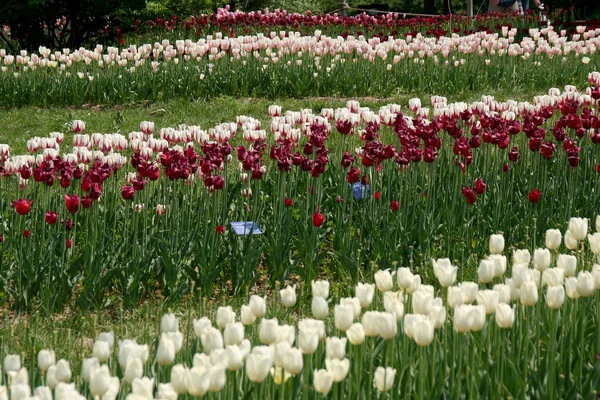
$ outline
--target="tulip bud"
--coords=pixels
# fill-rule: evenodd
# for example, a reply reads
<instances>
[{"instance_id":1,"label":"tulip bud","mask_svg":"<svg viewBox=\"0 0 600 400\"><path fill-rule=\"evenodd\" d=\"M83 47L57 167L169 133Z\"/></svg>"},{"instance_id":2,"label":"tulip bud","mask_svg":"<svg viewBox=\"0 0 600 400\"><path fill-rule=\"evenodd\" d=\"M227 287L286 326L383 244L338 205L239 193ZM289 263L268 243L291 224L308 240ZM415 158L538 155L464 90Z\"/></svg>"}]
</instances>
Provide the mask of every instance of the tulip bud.
<instances>
[{"instance_id":1,"label":"tulip bud","mask_svg":"<svg viewBox=\"0 0 600 400\"><path fill-rule=\"evenodd\" d=\"M594 279L594 284L596 289L600 289L600 265L596 264L594 264L592 270L592 275Z\"/></svg>"},{"instance_id":2,"label":"tulip bud","mask_svg":"<svg viewBox=\"0 0 600 400\"><path fill-rule=\"evenodd\" d=\"M499 293L495 291L491 290L480 290L477 295L477 304L485 306L486 314L490 314L494 313L499 303Z\"/></svg>"},{"instance_id":3,"label":"tulip bud","mask_svg":"<svg viewBox=\"0 0 600 400\"><path fill-rule=\"evenodd\" d=\"M347 376L349 369L350 363L348 359L344 358L343 360L326 358L325 362L327 371L330 373L333 379L333 382L342 382Z\"/></svg>"},{"instance_id":4,"label":"tulip bud","mask_svg":"<svg viewBox=\"0 0 600 400\"><path fill-rule=\"evenodd\" d=\"M328 281L324 280L316 281L312 280L311 283L312 293L313 297L321 297L325 299L329 298L329 289L330 285Z\"/></svg>"},{"instance_id":5,"label":"tulip bud","mask_svg":"<svg viewBox=\"0 0 600 400\"><path fill-rule=\"evenodd\" d=\"M535 282L531 281L526 281L522 283L520 288L521 292L521 296L520 300L523 305L528 306L532 306L536 304L538 300L538 290Z\"/></svg>"},{"instance_id":6,"label":"tulip bud","mask_svg":"<svg viewBox=\"0 0 600 400\"><path fill-rule=\"evenodd\" d=\"M559 248L561 244L562 238L562 236L560 230L556 229L549 229L546 231L545 242L546 248L547 248L551 250L555 250Z\"/></svg>"},{"instance_id":7,"label":"tulip bud","mask_svg":"<svg viewBox=\"0 0 600 400\"><path fill-rule=\"evenodd\" d=\"M315 391L324 395L328 394L331 389L333 382L333 377L325 368L320 370L315 370L313 374L313 384Z\"/></svg>"},{"instance_id":8,"label":"tulip bud","mask_svg":"<svg viewBox=\"0 0 600 400\"><path fill-rule=\"evenodd\" d=\"M317 319L322 320L326 318L328 314L328 306L327 301L325 298L317 296L313 296L311 307L312 315Z\"/></svg>"},{"instance_id":9,"label":"tulip bud","mask_svg":"<svg viewBox=\"0 0 600 400\"><path fill-rule=\"evenodd\" d=\"M175 315L171 313L172 314L166 314L162 316L161 321L161 333L170 332L178 332L179 330L179 322Z\"/></svg>"},{"instance_id":10,"label":"tulip bud","mask_svg":"<svg viewBox=\"0 0 600 400\"><path fill-rule=\"evenodd\" d=\"M288 286L285 288L280 290L280 294L281 300L282 305L287 308L293 307L296 303L297 299L296 294L296 289L295 285L293 286Z\"/></svg>"},{"instance_id":11,"label":"tulip bud","mask_svg":"<svg viewBox=\"0 0 600 400\"><path fill-rule=\"evenodd\" d=\"M231 322L235 322L235 311L234 313L231 306L222 306L217 309L217 313L216 317L217 323L220 329L224 329L227 324Z\"/></svg>"},{"instance_id":12,"label":"tulip bud","mask_svg":"<svg viewBox=\"0 0 600 400\"><path fill-rule=\"evenodd\" d=\"M504 303L499 303L495 311L496 322L499 328L505 329L507 328L511 328L514 322L515 316L515 310L514 306L510 307L509 305Z\"/></svg>"},{"instance_id":13,"label":"tulip bud","mask_svg":"<svg viewBox=\"0 0 600 400\"><path fill-rule=\"evenodd\" d=\"M245 305L241 305L241 318L242 324L247 326L252 325L256 321L256 317L252 312L249 306Z\"/></svg>"},{"instance_id":14,"label":"tulip bud","mask_svg":"<svg viewBox=\"0 0 600 400\"><path fill-rule=\"evenodd\" d=\"M581 297L589 297L593 295L595 290L594 279L591 273L587 271L581 271L578 276L577 281L577 290Z\"/></svg>"},{"instance_id":15,"label":"tulip bud","mask_svg":"<svg viewBox=\"0 0 600 400\"><path fill-rule=\"evenodd\" d=\"M379 392L384 392L390 390L393 386L394 381L396 373L396 369L389 367L385 368L381 366L376 369L373 384L377 388Z\"/></svg>"},{"instance_id":16,"label":"tulip bud","mask_svg":"<svg viewBox=\"0 0 600 400\"><path fill-rule=\"evenodd\" d=\"M392 276L389 270L379 270L374 275L377 287L381 292L385 292L389 291L393 289L393 281Z\"/></svg>"},{"instance_id":17,"label":"tulip bud","mask_svg":"<svg viewBox=\"0 0 600 400\"><path fill-rule=\"evenodd\" d=\"M335 358L340 359L345 359L347 338L329 337L326 340L326 358Z\"/></svg>"},{"instance_id":18,"label":"tulip bud","mask_svg":"<svg viewBox=\"0 0 600 400\"><path fill-rule=\"evenodd\" d=\"M41 371L47 371L49 367L55 364L55 352L52 350L41 350L38 354L38 366Z\"/></svg>"},{"instance_id":19,"label":"tulip bud","mask_svg":"<svg viewBox=\"0 0 600 400\"><path fill-rule=\"evenodd\" d=\"M261 343L267 345L271 344L275 342L277 338L277 329L278 323L277 319L267 319L263 318L260 323L259 330L259 338Z\"/></svg>"},{"instance_id":20,"label":"tulip bud","mask_svg":"<svg viewBox=\"0 0 600 400\"><path fill-rule=\"evenodd\" d=\"M500 234L494 234L490 236L489 243L489 250L491 254L500 254L502 253L504 249L505 243L504 237Z\"/></svg>"},{"instance_id":21,"label":"tulip bud","mask_svg":"<svg viewBox=\"0 0 600 400\"><path fill-rule=\"evenodd\" d=\"M560 285L558 286L548 286L546 294L546 303L549 308L554 309L559 309L563 305L565 298L565 291L564 286Z\"/></svg>"},{"instance_id":22,"label":"tulip bud","mask_svg":"<svg viewBox=\"0 0 600 400\"><path fill-rule=\"evenodd\" d=\"M488 259L481 259L478 269L478 277L480 282L486 284L492 282L494 277L495 271L495 264L492 260Z\"/></svg>"}]
</instances>

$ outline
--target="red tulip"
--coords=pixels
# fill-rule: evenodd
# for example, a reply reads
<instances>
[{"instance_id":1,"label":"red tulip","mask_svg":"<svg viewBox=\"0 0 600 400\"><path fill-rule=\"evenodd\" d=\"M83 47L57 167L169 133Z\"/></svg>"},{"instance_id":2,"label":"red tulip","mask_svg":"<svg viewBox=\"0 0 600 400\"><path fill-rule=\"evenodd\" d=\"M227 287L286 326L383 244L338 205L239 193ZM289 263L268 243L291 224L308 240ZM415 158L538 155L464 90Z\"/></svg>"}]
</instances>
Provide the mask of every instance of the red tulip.
<instances>
[{"instance_id":1,"label":"red tulip","mask_svg":"<svg viewBox=\"0 0 600 400\"><path fill-rule=\"evenodd\" d=\"M393 200L392 202L391 200L390 209L393 211L397 211L399 208L399 202L395 200Z\"/></svg>"},{"instance_id":2,"label":"red tulip","mask_svg":"<svg viewBox=\"0 0 600 400\"><path fill-rule=\"evenodd\" d=\"M45 215L45 220L47 224L52 225L56 223L57 221L57 215L56 213L52 211L48 211Z\"/></svg>"},{"instance_id":3,"label":"red tulip","mask_svg":"<svg viewBox=\"0 0 600 400\"><path fill-rule=\"evenodd\" d=\"M379 200L381 195L382 194L378 191L377 190L374 194L374 196L375 200Z\"/></svg>"},{"instance_id":4,"label":"red tulip","mask_svg":"<svg viewBox=\"0 0 600 400\"><path fill-rule=\"evenodd\" d=\"M90 208L93 202L93 198L92 198L88 195L86 195L81 198L81 204L84 209Z\"/></svg>"},{"instance_id":5,"label":"red tulip","mask_svg":"<svg viewBox=\"0 0 600 400\"><path fill-rule=\"evenodd\" d=\"M219 224L216 228L217 235L218 234L220 235L223 234L225 230L224 226L220 225Z\"/></svg>"},{"instance_id":6,"label":"red tulip","mask_svg":"<svg viewBox=\"0 0 600 400\"><path fill-rule=\"evenodd\" d=\"M529 201L533 203L537 203L540 199L541 195L541 192L539 192L538 188L535 188L535 189L529 192Z\"/></svg>"},{"instance_id":7,"label":"red tulip","mask_svg":"<svg viewBox=\"0 0 600 400\"><path fill-rule=\"evenodd\" d=\"M486 189L487 186L481 178L479 178L475 181L474 185L474 189L476 193L480 195L484 193Z\"/></svg>"},{"instance_id":8,"label":"red tulip","mask_svg":"<svg viewBox=\"0 0 600 400\"><path fill-rule=\"evenodd\" d=\"M320 213L318 209L314 212L312 218L314 227L320 227L323 223L325 220L325 219L324 215Z\"/></svg>"},{"instance_id":9,"label":"red tulip","mask_svg":"<svg viewBox=\"0 0 600 400\"><path fill-rule=\"evenodd\" d=\"M468 204L474 204L476 200L477 196L470 187L467 186L462 189L463 196L464 196Z\"/></svg>"},{"instance_id":10,"label":"red tulip","mask_svg":"<svg viewBox=\"0 0 600 400\"><path fill-rule=\"evenodd\" d=\"M69 250L72 246L72 241L71 239L67 239L66 242L66 246Z\"/></svg>"},{"instance_id":11,"label":"red tulip","mask_svg":"<svg viewBox=\"0 0 600 400\"><path fill-rule=\"evenodd\" d=\"M124 185L126 186L123 186L121 191L123 199L128 200L134 199L133 198L135 194L135 191L133 187L128 185Z\"/></svg>"},{"instance_id":12,"label":"red tulip","mask_svg":"<svg viewBox=\"0 0 600 400\"><path fill-rule=\"evenodd\" d=\"M289 207L293 205L293 200L290 198L286 198L285 200L285 204L288 208Z\"/></svg>"},{"instance_id":13,"label":"red tulip","mask_svg":"<svg viewBox=\"0 0 600 400\"><path fill-rule=\"evenodd\" d=\"M69 219L68 219L64 222L65 224L65 228L68 232L69 231L73 228L73 221ZM62 221L61 222L62 224Z\"/></svg>"},{"instance_id":14,"label":"red tulip","mask_svg":"<svg viewBox=\"0 0 600 400\"><path fill-rule=\"evenodd\" d=\"M0 235L0 243L4 242L3 241L3 235Z\"/></svg>"},{"instance_id":15,"label":"red tulip","mask_svg":"<svg viewBox=\"0 0 600 400\"><path fill-rule=\"evenodd\" d=\"M31 235L31 231L28 229L23 231L23 235L25 238L29 238Z\"/></svg>"},{"instance_id":16,"label":"red tulip","mask_svg":"<svg viewBox=\"0 0 600 400\"><path fill-rule=\"evenodd\" d=\"M76 194L70 196L66 194L64 196L67 210L72 213L76 213L78 211L80 200L78 195Z\"/></svg>"},{"instance_id":17,"label":"red tulip","mask_svg":"<svg viewBox=\"0 0 600 400\"><path fill-rule=\"evenodd\" d=\"M21 199L14 201L12 204L15 209L16 212L20 215L25 215L29 213L30 211L31 205L34 201L29 201L26 199Z\"/></svg>"},{"instance_id":18,"label":"red tulip","mask_svg":"<svg viewBox=\"0 0 600 400\"><path fill-rule=\"evenodd\" d=\"M508 164L504 164L502 170L503 168L503 172L505 172L505 173L509 171L510 167Z\"/></svg>"},{"instance_id":19,"label":"red tulip","mask_svg":"<svg viewBox=\"0 0 600 400\"><path fill-rule=\"evenodd\" d=\"M342 197L338 195L336 201L338 202L336 203L340 203L344 200L343 199Z\"/></svg>"}]
</instances>

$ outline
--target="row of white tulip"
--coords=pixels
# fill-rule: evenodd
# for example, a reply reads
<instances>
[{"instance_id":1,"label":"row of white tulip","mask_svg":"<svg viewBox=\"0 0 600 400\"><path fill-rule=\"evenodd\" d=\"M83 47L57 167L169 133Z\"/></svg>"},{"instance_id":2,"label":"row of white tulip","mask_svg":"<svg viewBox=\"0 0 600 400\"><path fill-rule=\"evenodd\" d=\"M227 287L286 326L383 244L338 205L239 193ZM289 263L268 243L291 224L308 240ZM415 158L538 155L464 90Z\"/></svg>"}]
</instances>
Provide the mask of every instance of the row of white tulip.
<instances>
[{"instance_id":1,"label":"row of white tulip","mask_svg":"<svg viewBox=\"0 0 600 400\"><path fill-rule=\"evenodd\" d=\"M527 309L535 309L537 318L563 308L567 296L571 301L600 294L600 265L593 263L585 249L585 239L595 258L600 248L600 215L596 220L596 233L589 234L587 218L571 218L563 239L576 254L557 254L563 238L559 230L551 229L546 232L545 248L534 249L533 255L526 249L515 249L512 254L512 277L505 277L507 266L504 238L498 233L489 238L490 255L480 261L478 282L456 282L458 268L448 259L432 260L432 270L440 286L424 284L420 275L403 266L396 271L380 270L374 274L375 283L358 283L352 297L340 297L332 309L331 284L327 280L311 281L311 318L302 317L294 324L281 323L280 319L295 320L290 311L299 306L296 286L286 286L270 301L267 296L252 295L248 303L241 306L238 315L231 306L219 306L212 319L207 316L191 321L194 335L186 338L180 330L180 318L174 314L165 314L160 321L160 334L156 348L128 339L119 340L117 349L114 332L102 332L92 346L91 357L83 359L80 378L74 379L69 360L57 360L53 350L41 350L32 369L38 369L41 384L32 393L29 370L22 365L20 355L10 354L5 357L3 367L6 386L0 386L0 399L53 399L76 399L89 395L103 399L175 399L182 395L201 396L207 393L224 393L237 397L253 383L260 384L272 375L271 385L282 385L292 377L302 377L302 391L327 394L335 383L345 382L353 362L363 365L365 353L360 350L370 340L381 339L385 343L405 345L408 337L422 348L430 346L436 338L447 337L448 312L452 313L452 328L455 335L483 331L514 330L515 321L520 320L519 325L529 318ZM373 357L369 378L378 392L399 391L401 386L395 379L399 364L381 364ZM597 299L584 304L599 309ZM545 306L538 300L545 288ZM312 357L321 353L324 364ZM544 325L538 320L534 329L542 329ZM586 324L580 320L568 320L574 324ZM420 271L427 276L429 266ZM197 345L202 351L192 354ZM576 347L591 343L575 343ZM241 387L237 377L245 382Z\"/></svg>"}]
</instances>

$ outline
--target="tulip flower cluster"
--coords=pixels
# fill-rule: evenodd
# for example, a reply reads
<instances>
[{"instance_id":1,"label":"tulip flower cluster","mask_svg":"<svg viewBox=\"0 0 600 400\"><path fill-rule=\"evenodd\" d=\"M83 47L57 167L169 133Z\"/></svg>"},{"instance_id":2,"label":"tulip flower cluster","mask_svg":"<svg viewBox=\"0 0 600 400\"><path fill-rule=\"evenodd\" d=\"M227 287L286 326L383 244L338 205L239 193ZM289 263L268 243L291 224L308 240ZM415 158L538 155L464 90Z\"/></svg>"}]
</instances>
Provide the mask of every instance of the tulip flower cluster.
<instances>
[{"instance_id":1,"label":"tulip flower cluster","mask_svg":"<svg viewBox=\"0 0 600 400\"><path fill-rule=\"evenodd\" d=\"M388 36L368 38L362 35L328 36L317 30L308 35L293 31L280 35L275 32L229 37L221 32L196 40L171 40L128 46L122 48L98 45L93 49L65 49L61 52L40 47L37 53L10 54L0 49L0 106L102 103L120 103L130 100L186 97L205 98L217 95L267 95L272 96L329 95L333 93L352 96L375 94L379 96L404 91L435 92L452 90L456 87L465 87L467 81L471 89L516 86L531 89L542 89L550 85L564 84L564 72L576 78L569 83L581 84L593 65L597 64L600 30L579 26L571 36L566 30L555 31L554 27L532 28L519 40L517 28L505 26L495 33L484 30L467 34L431 37L418 33L404 37ZM53 91L32 92L43 79L53 81ZM515 69L522 71L517 76L511 72ZM476 73L477 81L469 78Z\"/></svg>"},{"instance_id":2,"label":"tulip flower cluster","mask_svg":"<svg viewBox=\"0 0 600 400\"><path fill-rule=\"evenodd\" d=\"M386 392L395 397L412 392L417 399L436 398L475 391L486 397L524 396L531 392L557 393L562 397L596 397L600 348L597 338L600 314L600 265L596 264L597 234L589 235L587 219L571 217L567 232L579 246L576 256L556 251L564 237L552 228L545 233L548 247L534 249L533 257L528 249L514 249L508 266L504 237L496 233L489 238L489 256L481 261L478 282L457 280L457 267L449 259L434 259L418 273L407 267L375 271L373 283L359 283L353 289L324 280L313 280L309 286L288 286L263 297L255 294L235 312L231 305L202 307L200 318L194 318L192 308L186 316L163 314L157 341L139 345L135 338L116 338L113 331L100 333L83 355L84 359L56 360L55 349L40 350L35 361L25 367L15 351L16 342L2 341L6 355L3 364L0 398L24 399L39 398L72 399L92 396L107 399L176 399L183 395L270 398L308 398L333 392L349 398L375 398ZM592 259L580 250L589 245L596 250ZM438 282L425 283L431 267ZM73 375L71 366L81 364L80 376ZM452 377L439 383L436 378L441 372ZM310 302L309 312L300 306Z\"/></svg>"},{"instance_id":3,"label":"tulip flower cluster","mask_svg":"<svg viewBox=\"0 0 600 400\"><path fill-rule=\"evenodd\" d=\"M597 191L580 192L596 186L599 160L594 158L600 139L600 120L596 114L600 97L600 73L594 72L587 77L592 86L580 91L571 86L550 89L547 95L537 96L531 102L497 101L489 95L473 103L449 103L445 97L433 96L429 108L419 98L409 100L409 109L402 112L400 104L390 104L373 111L352 100L339 109L284 111L278 105L269 106L270 119L267 123L246 115L206 130L196 125L157 129L152 121L141 122L139 131L128 134L87 134L85 121L72 121L72 133L53 132L47 137L34 137L27 142L28 155L11 155L9 145L0 145L1 206L14 211L0 229L2 287L17 307L31 308L32 295L51 308L61 308L72 299L75 281L83 292L78 301L98 306L113 289L123 293L127 305L136 305L155 282L167 293L182 294L190 283L208 295L218 282L230 281L236 294L264 274L273 282L295 273L306 282L316 278L322 265L333 262L343 276L357 278L373 260L388 269L396 262L415 265L426 263L439 247L451 242L448 258L435 264L434 273L444 287L451 286L458 273L451 260L464 258L471 267L459 276L491 282L506 271L502 237L490 239L490 254L484 261L474 257L486 244L464 238L485 236L491 229L505 232L509 241L520 242L533 235L537 243L545 239L536 232L556 226L575 208L585 215L596 215ZM574 223L564 235L564 247L577 252L582 228ZM600 249L598 236L591 236L589 252ZM541 251L533 263L542 265L549 256ZM552 251L563 246L549 235ZM39 249L50 249L50 262ZM516 220L502 216L507 210ZM257 265L266 267L257 274ZM321 299L314 306L322 309Z\"/></svg>"}]
</instances>

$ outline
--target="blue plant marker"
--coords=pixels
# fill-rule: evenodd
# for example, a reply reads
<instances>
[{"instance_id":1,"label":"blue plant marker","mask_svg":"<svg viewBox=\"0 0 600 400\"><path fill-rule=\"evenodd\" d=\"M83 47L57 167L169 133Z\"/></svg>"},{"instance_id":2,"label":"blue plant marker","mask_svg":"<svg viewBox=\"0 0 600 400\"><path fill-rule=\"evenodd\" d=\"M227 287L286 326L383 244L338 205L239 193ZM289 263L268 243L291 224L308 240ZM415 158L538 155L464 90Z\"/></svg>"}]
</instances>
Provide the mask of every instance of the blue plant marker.
<instances>
[{"instance_id":1,"label":"blue plant marker","mask_svg":"<svg viewBox=\"0 0 600 400\"><path fill-rule=\"evenodd\" d=\"M352 185L354 199L356 200L360 200L365 198L369 196L370 190L370 185L364 185L360 182L357 182Z\"/></svg>"},{"instance_id":2,"label":"blue plant marker","mask_svg":"<svg viewBox=\"0 0 600 400\"><path fill-rule=\"evenodd\" d=\"M253 234L255 235L263 233L255 222L251 221L247 221L245 222L231 222L230 224L232 228L237 235L246 235Z\"/></svg>"}]
</instances>

